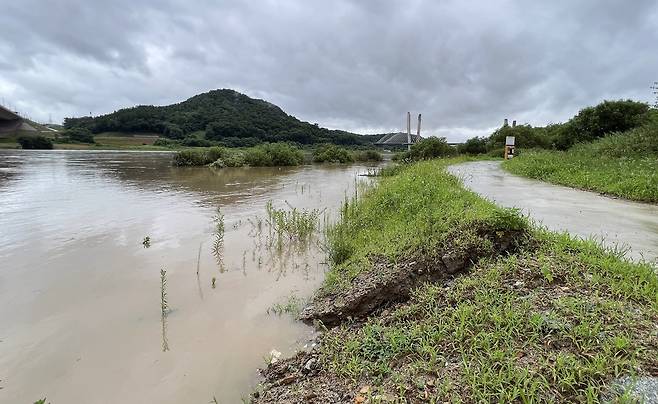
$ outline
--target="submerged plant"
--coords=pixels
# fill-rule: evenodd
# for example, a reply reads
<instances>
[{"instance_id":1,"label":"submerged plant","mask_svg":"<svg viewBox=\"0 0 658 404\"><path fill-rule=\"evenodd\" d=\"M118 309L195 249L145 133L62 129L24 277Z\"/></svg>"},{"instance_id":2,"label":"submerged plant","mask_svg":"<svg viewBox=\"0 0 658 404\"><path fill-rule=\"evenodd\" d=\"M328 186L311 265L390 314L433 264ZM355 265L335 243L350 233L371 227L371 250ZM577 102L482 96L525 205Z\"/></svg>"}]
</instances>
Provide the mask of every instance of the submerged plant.
<instances>
[{"instance_id":1,"label":"submerged plant","mask_svg":"<svg viewBox=\"0 0 658 404\"><path fill-rule=\"evenodd\" d=\"M268 201L266 205L266 209L268 217L268 223L270 227L270 232L276 236L278 241L286 240L301 242L308 241L315 232L319 224L319 218L323 211L318 209L306 210L307 209L300 210L293 207L289 210L274 208L272 202Z\"/></svg>"},{"instance_id":2,"label":"submerged plant","mask_svg":"<svg viewBox=\"0 0 658 404\"><path fill-rule=\"evenodd\" d=\"M213 247L213 254L217 261L219 267L220 273L224 272L223 254L224 238L225 229L224 216L222 212L220 207L218 207L215 216L213 217L213 221L215 225Z\"/></svg>"},{"instance_id":3,"label":"submerged plant","mask_svg":"<svg viewBox=\"0 0 658 404\"><path fill-rule=\"evenodd\" d=\"M168 307L167 296L166 288L167 284L166 271L163 269L160 270L161 280L161 306L162 316L166 316L169 309Z\"/></svg>"},{"instance_id":4,"label":"submerged plant","mask_svg":"<svg viewBox=\"0 0 658 404\"><path fill-rule=\"evenodd\" d=\"M203 243L200 243L198 251L197 264L196 269L196 273L197 277L198 277L200 269L200 265L201 253Z\"/></svg>"},{"instance_id":5,"label":"submerged plant","mask_svg":"<svg viewBox=\"0 0 658 404\"><path fill-rule=\"evenodd\" d=\"M161 312L162 334L162 348L164 352L169 350L167 337L166 334L166 320L169 310L167 299L167 293L166 289L167 285L166 271L163 269L160 270L161 280Z\"/></svg>"},{"instance_id":6,"label":"submerged plant","mask_svg":"<svg viewBox=\"0 0 658 404\"><path fill-rule=\"evenodd\" d=\"M301 311L304 301L298 297L293 294L289 296L284 302L274 304L274 305L267 310L267 314L275 314L279 316L284 314L288 314L292 316L297 316Z\"/></svg>"}]
</instances>

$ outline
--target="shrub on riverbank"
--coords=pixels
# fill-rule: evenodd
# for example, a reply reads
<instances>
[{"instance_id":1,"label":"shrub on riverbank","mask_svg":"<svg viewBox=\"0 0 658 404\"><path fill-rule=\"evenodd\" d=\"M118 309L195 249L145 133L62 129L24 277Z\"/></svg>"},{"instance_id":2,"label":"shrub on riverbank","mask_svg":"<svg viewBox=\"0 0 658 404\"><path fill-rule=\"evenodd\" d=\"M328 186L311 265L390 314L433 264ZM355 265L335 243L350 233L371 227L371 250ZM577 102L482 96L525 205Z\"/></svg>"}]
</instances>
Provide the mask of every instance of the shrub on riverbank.
<instances>
[{"instance_id":1,"label":"shrub on riverbank","mask_svg":"<svg viewBox=\"0 0 658 404\"><path fill-rule=\"evenodd\" d=\"M617 132L622 132L645 124L649 118L647 114L649 109L647 104L630 100L620 100L616 101L605 101L593 107L589 107L582 110L564 125L558 132L555 141L556 148L562 150L568 149L577 143L590 142L609 134Z\"/></svg>"},{"instance_id":2,"label":"shrub on riverbank","mask_svg":"<svg viewBox=\"0 0 658 404\"><path fill-rule=\"evenodd\" d=\"M383 156L379 151L375 150L362 150L354 152L354 160L361 162L378 162L383 161Z\"/></svg>"},{"instance_id":3,"label":"shrub on riverbank","mask_svg":"<svg viewBox=\"0 0 658 404\"><path fill-rule=\"evenodd\" d=\"M514 136L517 150L538 149L566 150L580 143L591 142L612 133L625 131L642 126L651 120L656 114L656 110L649 110L647 104L630 100L617 100L613 101L605 101L595 106L585 108L581 110L567 122L547 125L543 127L534 127L528 124L512 126L506 125L497 129L488 137L476 137L469 139L463 144L458 147L461 154L482 154L504 148L506 136Z\"/></svg>"},{"instance_id":4,"label":"shrub on riverbank","mask_svg":"<svg viewBox=\"0 0 658 404\"><path fill-rule=\"evenodd\" d=\"M17 141L20 145L22 149L53 149L53 144L51 140L42 136L22 136L17 139Z\"/></svg>"},{"instance_id":5,"label":"shrub on riverbank","mask_svg":"<svg viewBox=\"0 0 658 404\"><path fill-rule=\"evenodd\" d=\"M591 143L578 145L567 151L537 151L527 152L504 163L502 167L515 174L563 185L609 194L633 200L649 202L658 202L658 123L652 123L629 131L610 135Z\"/></svg>"},{"instance_id":6,"label":"shrub on riverbank","mask_svg":"<svg viewBox=\"0 0 658 404\"><path fill-rule=\"evenodd\" d=\"M75 127L77 128L72 128L67 130L64 134L69 140L73 142L84 143L88 143L92 144L95 143L94 137L88 129L80 127Z\"/></svg>"},{"instance_id":7,"label":"shrub on riverbank","mask_svg":"<svg viewBox=\"0 0 658 404\"><path fill-rule=\"evenodd\" d=\"M658 275L650 264L632 264L592 243L534 229L515 212L500 208L464 189L458 180L443 171L449 160L417 163L403 168L396 176L383 178L377 186L343 207L341 222L329 232L332 265L320 293L302 314L319 310L337 326L323 333L318 348L270 366L265 372L265 388L254 401L260 403L273 403L283 399L298 403L311 396L322 402L363 402L367 400L394 402L547 402L615 400L615 384L619 377L653 375L658 367L658 337L654 325L658 319ZM400 294L412 279L416 282L409 295ZM343 305L363 296L363 307ZM333 297L335 304L324 305L327 297Z\"/></svg>"},{"instance_id":8,"label":"shrub on riverbank","mask_svg":"<svg viewBox=\"0 0 658 404\"><path fill-rule=\"evenodd\" d=\"M245 163L250 166L292 166L301 165L304 161L304 153L298 148L285 143L271 143L256 146L245 150Z\"/></svg>"},{"instance_id":9,"label":"shrub on riverbank","mask_svg":"<svg viewBox=\"0 0 658 404\"><path fill-rule=\"evenodd\" d=\"M225 149L218 147L212 147L205 149L190 149L177 152L174 156L173 164L176 166L203 166L214 162L226 153Z\"/></svg>"},{"instance_id":10,"label":"shrub on riverbank","mask_svg":"<svg viewBox=\"0 0 658 404\"><path fill-rule=\"evenodd\" d=\"M351 151L345 148L331 144L325 144L315 149L313 153L313 161L317 163L351 163L355 161L364 162L376 162L383 161L383 156L379 151L371 149L365 150L357 150Z\"/></svg>"},{"instance_id":11,"label":"shrub on riverbank","mask_svg":"<svg viewBox=\"0 0 658 404\"><path fill-rule=\"evenodd\" d=\"M417 143L411 146L411 150L395 154L393 158L394 161L413 161L428 160L437 158L453 156L458 153L457 148L454 147L448 144L445 138L430 137L424 139Z\"/></svg>"},{"instance_id":12,"label":"shrub on riverbank","mask_svg":"<svg viewBox=\"0 0 658 404\"><path fill-rule=\"evenodd\" d=\"M184 150L177 153L174 157L174 165L179 166L201 166L211 164L218 168L227 167L254 166L254 167L271 166L293 166L302 164L304 160L303 152L298 148L282 143L277 143L273 144L265 144L245 149L232 149L220 147L213 147L205 149L198 149Z\"/></svg>"},{"instance_id":13,"label":"shrub on riverbank","mask_svg":"<svg viewBox=\"0 0 658 404\"><path fill-rule=\"evenodd\" d=\"M315 149L313 153L313 161L317 163L349 163L354 162L354 157L350 151L342 147L331 144L325 144Z\"/></svg>"}]
</instances>

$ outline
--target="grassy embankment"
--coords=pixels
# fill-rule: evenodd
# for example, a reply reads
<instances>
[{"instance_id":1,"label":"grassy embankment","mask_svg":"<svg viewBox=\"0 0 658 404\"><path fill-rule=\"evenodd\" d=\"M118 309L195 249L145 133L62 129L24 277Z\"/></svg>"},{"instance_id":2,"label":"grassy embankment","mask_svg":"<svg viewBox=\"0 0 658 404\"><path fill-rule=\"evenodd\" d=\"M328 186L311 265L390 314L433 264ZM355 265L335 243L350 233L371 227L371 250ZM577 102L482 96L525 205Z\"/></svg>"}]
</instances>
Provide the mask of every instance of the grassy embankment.
<instances>
[{"instance_id":1,"label":"grassy embankment","mask_svg":"<svg viewBox=\"0 0 658 404\"><path fill-rule=\"evenodd\" d=\"M534 151L522 152L517 158L504 162L503 167L512 173L549 182L603 193L633 200L656 203L658 199L658 123L654 122L622 133L612 134L590 143L579 144L566 151Z\"/></svg>"},{"instance_id":2,"label":"grassy embankment","mask_svg":"<svg viewBox=\"0 0 658 404\"><path fill-rule=\"evenodd\" d=\"M15 149L20 147L17 139L21 136L26 136L30 137L39 135L47 138L53 141L54 149L67 150L156 150L165 151L174 149L184 149L180 146L175 148L164 146L158 146L154 144L158 138L158 134L135 134L113 133L104 133L94 136L95 143L63 142L65 132L49 132L25 132L7 135L0 138L0 149Z\"/></svg>"},{"instance_id":3,"label":"grassy embankment","mask_svg":"<svg viewBox=\"0 0 658 404\"><path fill-rule=\"evenodd\" d=\"M348 296L367 275L378 278L377 263L386 260L397 265L414 260L428 262L426 270L432 272L446 252L483 257L460 274L415 287L408 300L377 307L364 322L351 322L349 318L323 334L317 358L317 370L294 369L294 358L280 368L286 377L267 386L255 401L270 402L285 399L343 397L342 402L460 402L513 402L600 401L618 376L658 375L658 276L651 265L630 263L595 244L536 229L515 212L497 207L463 188L457 179L443 170L452 160L421 162L400 170L397 175L383 178L378 185L344 207L341 222L329 232L332 265L318 296L330 295L339 291ZM502 254L494 254L490 236L516 230L515 247Z\"/></svg>"}]
</instances>

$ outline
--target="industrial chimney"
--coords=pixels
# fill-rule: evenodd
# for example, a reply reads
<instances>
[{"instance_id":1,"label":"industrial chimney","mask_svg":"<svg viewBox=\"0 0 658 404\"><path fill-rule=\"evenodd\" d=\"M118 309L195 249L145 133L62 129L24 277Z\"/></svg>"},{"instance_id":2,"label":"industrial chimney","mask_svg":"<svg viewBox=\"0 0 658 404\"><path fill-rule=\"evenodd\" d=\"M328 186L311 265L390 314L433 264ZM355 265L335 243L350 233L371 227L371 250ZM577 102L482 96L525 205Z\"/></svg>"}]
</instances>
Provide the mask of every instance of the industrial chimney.
<instances>
[{"instance_id":1,"label":"industrial chimney","mask_svg":"<svg viewBox=\"0 0 658 404\"><path fill-rule=\"evenodd\" d=\"M417 132L417 136L420 137L421 125L421 114L418 114L418 119Z\"/></svg>"},{"instance_id":2,"label":"industrial chimney","mask_svg":"<svg viewBox=\"0 0 658 404\"><path fill-rule=\"evenodd\" d=\"M408 149L410 149L411 145L411 129L410 112L408 112L407 115L407 141Z\"/></svg>"}]
</instances>

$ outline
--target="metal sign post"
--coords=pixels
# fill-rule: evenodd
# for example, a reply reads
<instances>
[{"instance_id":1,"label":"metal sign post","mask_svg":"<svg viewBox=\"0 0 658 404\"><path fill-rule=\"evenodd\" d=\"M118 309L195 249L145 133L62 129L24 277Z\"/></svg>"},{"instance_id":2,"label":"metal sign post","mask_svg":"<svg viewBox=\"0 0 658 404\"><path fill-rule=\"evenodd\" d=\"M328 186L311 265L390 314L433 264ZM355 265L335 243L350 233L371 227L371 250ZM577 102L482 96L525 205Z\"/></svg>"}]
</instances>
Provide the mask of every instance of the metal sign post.
<instances>
[{"instance_id":1,"label":"metal sign post","mask_svg":"<svg viewBox=\"0 0 658 404\"><path fill-rule=\"evenodd\" d=\"M506 160L509 159L513 158L515 153L515 137L513 136L506 136L505 145L504 157Z\"/></svg>"}]
</instances>

